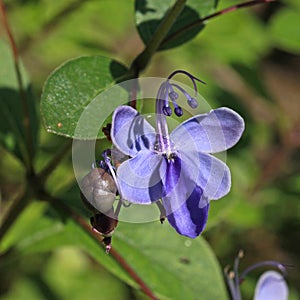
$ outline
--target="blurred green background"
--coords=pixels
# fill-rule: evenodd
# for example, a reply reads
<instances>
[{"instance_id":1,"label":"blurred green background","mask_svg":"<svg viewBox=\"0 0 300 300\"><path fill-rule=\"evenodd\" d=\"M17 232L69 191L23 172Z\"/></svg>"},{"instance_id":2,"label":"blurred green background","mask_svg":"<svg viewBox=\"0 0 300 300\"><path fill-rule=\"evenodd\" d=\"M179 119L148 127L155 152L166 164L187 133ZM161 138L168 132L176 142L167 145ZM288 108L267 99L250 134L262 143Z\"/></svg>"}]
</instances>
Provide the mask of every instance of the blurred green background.
<instances>
[{"instance_id":1,"label":"blurred green background","mask_svg":"<svg viewBox=\"0 0 300 300\"><path fill-rule=\"evenodd\" d=\"M288 0L241 10L212 19L195 39L180 47L157 53L142 76L166 76L176 69L184 69L207 82L200 92L212 107L227 106L239 112L245 118L246 130L240 143L227 153L227 163L232 171L233 190L223 199L212 203L208 225L203 235L214 251L222 267L232 263L239 249L245 250L245 257L240 264L242 269L260 260L274 260L294 265L289 270L288 282L291 289L291 299L299 299L300 287L300 157L299 153L300 141L300 2L296 0ZM31 80L34 93L39 100L46 77L58 66L65 61L78 56L97 54L112 57L128 66L144 47L135 28L134 13L134 1L108 0L73 1L69 0L56 1L48 0L6 0L8 16L24 65ZM71 246L53 247L52 251L36 251L23 257L15 257L15 262L10 262L9 273L2 260L0 268L1 284L0 299L110 299L144 299L142 295L110 273L91 257L77 247ZM1 213L6 211L9 201L24 184L24 171L18 161L0 147ZM57 169L47 184L54 194L73 193L72 199L78 199L79 190L73 175L72 163L70 155ZM48 133L41 127L40 134L41 146L35 163L40 170L51 158L65 139ZM251 299L259 272L253 272L242 285L243 299ZM239 1L220 0L219 9L235 4ZM0 27L1 43L8 40ZM122 225L117 228L122 233ZM22 234L28 234L24 228Z\"/></svg>"}]
</instances>

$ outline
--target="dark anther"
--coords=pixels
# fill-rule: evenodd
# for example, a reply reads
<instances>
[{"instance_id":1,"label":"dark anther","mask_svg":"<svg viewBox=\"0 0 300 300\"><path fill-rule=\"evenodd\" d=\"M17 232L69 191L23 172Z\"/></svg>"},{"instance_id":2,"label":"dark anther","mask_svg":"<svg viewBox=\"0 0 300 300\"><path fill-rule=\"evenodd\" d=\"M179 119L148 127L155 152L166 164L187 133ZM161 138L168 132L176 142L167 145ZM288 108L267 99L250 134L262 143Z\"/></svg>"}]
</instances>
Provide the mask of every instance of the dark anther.
<instances>
[{"instance_id":1,"label":"dark anther","mask_svg":"<svg viewBox=\"0 0 300 300\"><path fill-rule=\"evenodd\" d=\"M177 106L174 110L175 114L179 117L181 117L183 114L182 108L178 106L178 108Z\"/></svg>"},{"instance_id":2,"label":"dark anther","mask_svg":"<svg viewBox=\"0 0 300 300\"><path fill-rule=\"evenodd\" d=\"M192 98L188 99L188 105L192 108L194 109L198 107L198 103L196 99L191 97Z\"/></svg>"},{"instance_id":3,"label":"dark anther","mask_svg":"<svg viewBox=\"0 0 300 300\"><path fill-rule=\"evenodd\" d=\"M163 110L163 114L167 116L171 116L172 114L172 110L170 106L164 106L162 110Z\"/></svg>"}]
</instances>

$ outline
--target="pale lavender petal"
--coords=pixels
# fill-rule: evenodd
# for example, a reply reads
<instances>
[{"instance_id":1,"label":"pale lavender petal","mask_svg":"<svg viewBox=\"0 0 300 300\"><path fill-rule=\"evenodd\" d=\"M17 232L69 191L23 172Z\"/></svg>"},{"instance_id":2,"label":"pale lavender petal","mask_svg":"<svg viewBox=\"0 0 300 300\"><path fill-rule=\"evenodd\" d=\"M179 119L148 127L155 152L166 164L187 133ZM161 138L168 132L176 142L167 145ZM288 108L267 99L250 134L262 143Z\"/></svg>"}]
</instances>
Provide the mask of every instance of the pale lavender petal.
<instances>
[{"instance_id":1,"label":"pale lavender petal","mask_svg":"<svg viewBox=\"0 0 300 300\"><path fill-rule=\"evenodd\" d=\"M140 150L147 149L153 149L155 142L155 131L153 127L146 121L144 117L139 114L136 110L128 106L119 106L115 111L113 115L112 122L111 136L113 144L120 150L127 155L132 156L136 155Z\"/></svg>"},{"instance_id":2,"label":"pale lavender petal","mask_svg":"<svg viewBox=\"0 0 300 300\"><path fill-rule=\"evenodd\" d=\"M209 204L204 207L199 208L199 202L202 195L202 191L200 187L196 186L188 198L182 204L182 197L184 194L179 188L176 196L173 192L172 197L163 197L163 204L166 210L167 216L169 222L175 229L179 234L192 238L199 236L204 229L207 221L208 216ZM181 205L177 208L179 202ZM174 211L174 206L176 208Z\"/></svg>"},{"instance_id":3,"label":"pale lavender petal","mask_svg":"<svg viewBox=\"0 0 300 300\"><path fill-rule=\"evenodd\" d=\"M219 108L208 113L195 116L180 124L171 134L171 140L175 143L177 147L183 150L189 149L193 143L192 147L196 147L199 152L212 153L220 152L232 147L238 142L244 130L244 121L239 114L228 108Z\"/></svg>"},{"instance_id":4,"label":"pale lavender petal","mask_svg":"<svg viewBox=\"0 0 300 300\"><path fill-rule=\"evenodd\" d=\"M196 153L193 151L181 152L182 158L185 164L185 168L189 168L190 176L192 176L198 186L200 186L203 191L204 201L201 201L199 205L202 207L206 205L206 200L215 200L219 199L223 197L230 191L231 185L231 176L230 171L226 164L217 158L211 155L203 153Z\"/></svg>"},{"instance_id":5,"label":"pale lavender petal","mask_svg":"<svg viewBox=\"0 0 300 300\"><path fill-rule=\"evenodd\" d=\"M160 199L165 195L171 192L177 184L178 178L180 175L181 165L181 161L179 157L175 157L173 160L168 162L165 156L157 154L155 151L143 150L138 153L138 155L122 163L117 171L118 184L123 198L133 203L140 204L149 204Z\"/></svg>"},{"instance_id":6,"label":"pale lavender petal","mask_svg":"<svg viewBox=\"0 0 300 300\"><path fill-rule=\"evenodd\" d=\"M122 163L117 170L117 176L121 194L123 198L133 203L140 204L149 204L161 198L162 194L162 181L160 175L160 169L167 171L166 170L167 166L164 158L156 154L154 151L143 150L138 153L138 155Z\"/></svg>"},{"instance_id":7,"label":"pale lavender petal","mask_svg":"<svg viewBox=\"0 0 300 300\"><path fill-rule=\"evenodd\" d=\"M287 300L288 298L288 288L286 283L282 275L279 273L275 271L268 271L264 273L263 273L259 279L255 291L254 300Z\"/></svg>"}]
</instances>

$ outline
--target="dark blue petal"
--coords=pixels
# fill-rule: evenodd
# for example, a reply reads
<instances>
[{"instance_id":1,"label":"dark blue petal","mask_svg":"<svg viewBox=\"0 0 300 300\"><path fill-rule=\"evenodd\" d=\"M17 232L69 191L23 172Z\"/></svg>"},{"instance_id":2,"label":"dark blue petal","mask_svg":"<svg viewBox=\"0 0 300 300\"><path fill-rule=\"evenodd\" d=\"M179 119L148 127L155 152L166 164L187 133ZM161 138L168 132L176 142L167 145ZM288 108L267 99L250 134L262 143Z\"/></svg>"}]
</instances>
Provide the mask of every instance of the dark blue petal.
<instances>
[{"instance_id":1,"label":"dark blue petal","mask_svg":"<svg viewBox=\"0 0 300 300\"><path fill-rule=\"evenodd\" d=\"M265 271L267 272L263 273L261 277L260 277L256 287L255 292L254 300L287 300L288 298L288 288L286 283L282 275L279 273L275 271Z\"/></svg>"},{"instance_id":2,"label":"dark blue petal","mask_svg":"<svg viewBox=\"0 0 300 300\"><path fill-rule=\"evenodd\" d=\"M182 163L180 158L176 155L170 160L166 158L167 167L166 172L164 175L161 171L161 177L163 181L164 186L163 189L163 197L172 192L177 184L178 184L179 178L181 175L181 167Z\"/></svg>"},{"instance_id":3,"label":"dark blue petal","mask_svg":"<svg viewBox=\"0 0 300 300\"><path fill-rule=\"evenodd\" d=\"M124 153L130 156L134 156L140 151L146 149L151 149L154 147L156 134L154 128L134 109L128 106L119 106L115 111L113 115L112 122L111 137L114 145L120 150Z\"/></svg>"},{"instance_id":4,"label":"dark blue petal","mask_svg":"<svg viewBox=\"0 0 300 300\"><path fill-rule=\"evenodd\" d=\"M204 229L207 221L209 208L209 204L203 207L199 208L199 203L202 196L202 191L200 187L196 186L186 201L182 203L182 199L181 199L184 194L178 190L177 197L166 197L163 198L163 204L166 210L169 223L172 225L179 234L192 238L199 236ZM182 204L178 207L176 207L178 202ZM176 209L174 210L174 206Z\"/></svg>"},{"instance_id":5,"label":"dark blue petal","mask_svg":"<svg viewBox=\"0 0 300 300\"><path fill-rule=\"evenodd\" d=\"M171 139L180 150L187 150L192 147L197 149L200 152L211 153L215 153L227 150L236 144L240 138L244 130L244 120L234 111L228 108L219 108L208 113L195 116L180 124L171 134Z\"/></svg>"}]
</instances>

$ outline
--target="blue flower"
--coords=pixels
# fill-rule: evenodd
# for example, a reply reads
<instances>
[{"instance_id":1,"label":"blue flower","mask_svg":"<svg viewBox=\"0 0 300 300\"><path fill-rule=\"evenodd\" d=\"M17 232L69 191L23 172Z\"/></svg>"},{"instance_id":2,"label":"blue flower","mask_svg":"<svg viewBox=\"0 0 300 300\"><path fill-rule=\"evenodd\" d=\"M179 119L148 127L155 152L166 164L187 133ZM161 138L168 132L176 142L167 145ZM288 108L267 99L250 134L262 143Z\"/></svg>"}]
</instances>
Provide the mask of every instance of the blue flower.
<instances>
[{"instance_id":1,"label":"blue flower","mask_svg":"<svg viewBox=\"0 0 300 300\"><path fill-rule=\"evenodd\" d=\"M173 90L176 89L183 93L192 109L197 106L196 100L187 93L183 88L170 82L171 75L159 88L156 103L156 129L149 122L134 109L128 106L121 106L116 109L113 115L111 137L114 145L130 158L121 164L117 171L118 184L122 197L135 204L151 204L162 199L169 223L181 234L193 238L197 237L203 230L207 221L210 200L218 200L229 192L231 185L231 178L229 169L226 164L210 154L227 150L236 144L240 138L244 129L244 121L237 113L228 108L219 108L204 114L197 115L183 122L169 134L166 117L172 115L171 103L174 107L174 111L177 116L182 116L182 110L176 101L179 95ZM190 76L194 83L195 78L183 71L179 71Z\"/></svg>"},{"instance_id":2,"label":"blue flower","mask_svg":"<svg viewBox=\"0 0 300 300\"><path fill-rule=\"evenodd\" d=\"M278 272L274 271L265 271L261 276L256 286L254 298L254 300L287 300L288 298L288 288L283 276Z\"/></svg>"},{"instance_id":3,"label":"blue flower","mask_svg":"<svg viewBox=\"0 0 300 300\"><path fill-rule=\"evenodd\" d=\"M230 294L232 300L242 300L240 286L250 272L259 268L268 266L277 269L281 272L279 272L272 270L267 271L262 274L259 279L255 289L254 300L287 300L289 292L287 284L285 280L287 274L285 265L282 264L276 261L262 261L254 264L250 266L239 275L239 264L240 260L244 255L244 251L239 251L238 255L234 262L234 267L231 271L229 267L225 267L225 276Z\"/></svg>"}]
</instances>

